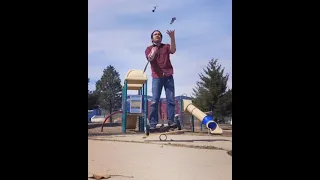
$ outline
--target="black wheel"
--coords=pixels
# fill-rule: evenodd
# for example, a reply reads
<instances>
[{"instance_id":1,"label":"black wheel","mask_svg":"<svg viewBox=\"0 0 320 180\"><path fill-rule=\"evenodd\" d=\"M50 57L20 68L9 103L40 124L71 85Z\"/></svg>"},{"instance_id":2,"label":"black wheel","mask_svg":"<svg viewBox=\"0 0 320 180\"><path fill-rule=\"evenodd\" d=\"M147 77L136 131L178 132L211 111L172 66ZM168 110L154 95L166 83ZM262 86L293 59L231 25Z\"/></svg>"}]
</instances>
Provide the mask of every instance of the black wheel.
<instances>
[{"instance_id":1,"label":"black wheel","mask_svg":"<svg viewBox=\"0 0 320 180\"><path fill-rule=\"evenodd\" d=\"M178 130L181 130L182 128L180 122L180 120L177 120L177 126Z\"/></svg>"},{"instance_id":2,"label":"black wheel","mask_svg":"<svg viewBox=\"0 0 320 180\"><path fill-rule=\"evenodd\" d=\"M148 137L150 133L150 126L148 125L146 125L146 129L145 133Z\"/></svg>"},{"instance_id":3,"label":"black wheel","mask_svg":"<svg viewBox=\"0 0 320 180\"><path fill-rule=\"evenodd\" d=\"M162 141L166 141L167 140L167 136L164 134L160 134L159 136L159 140Z\"/></svg>"},{"instance_id":4,"label":"black wheel","mask_svg":"<svg viewBox=\"0 0 320 180\"><path fill-rule=\"evenodd\" d=\"M166 128L164 127L160 127L159 130L159 132L165 132L166 130Z\"/></svg>"}]
</instances>

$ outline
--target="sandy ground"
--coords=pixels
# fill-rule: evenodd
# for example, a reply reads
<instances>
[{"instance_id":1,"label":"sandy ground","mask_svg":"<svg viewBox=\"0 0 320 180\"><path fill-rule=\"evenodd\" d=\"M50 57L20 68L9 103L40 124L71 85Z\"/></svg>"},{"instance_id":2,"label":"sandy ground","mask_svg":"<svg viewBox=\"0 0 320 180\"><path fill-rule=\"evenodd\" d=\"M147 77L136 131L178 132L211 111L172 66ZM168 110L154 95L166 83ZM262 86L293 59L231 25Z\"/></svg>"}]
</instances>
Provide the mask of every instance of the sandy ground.
<instances>
[{"instance_id":1,"label":"sandy ground","mask_svg":"<svg viewBox=\"0 0 320 180\"><path fill-rule=\"evenodd\" d=\"M89 173L107 174L114 175L133 176L133 178L117 176L111 178L114 179L124 179L147 180L210 180L214 179L221 180L232 180L232 157L222 150L214 150L198 149L175 147L161 145L118 142L102 141L88 140L89 145L88 150L88 168Z\"/></svg>"},{"instance_id":2,"label":"sandy ground","mask_svg":"<svg viewBox=\"0 0 320 180\"><path fill-rule=\"evenodd\" d=\"M122 175L112 177L109 179L148 180L210 180L214 179L219 180L232 180L232 157L228 151L232 150L232 131L227 129L223 136L209 136L205 130L201 133L187 133L179 135L171 135L167 137L175 140L173 141L160 142L156 136L146 139L142 139L143 133L139 133L134 131L130 131L126 134L121 134L121 127L105 127L104 132L100 132L100 127L88 129L88 173L99 174Z\"/></svg>"}]
</instances>

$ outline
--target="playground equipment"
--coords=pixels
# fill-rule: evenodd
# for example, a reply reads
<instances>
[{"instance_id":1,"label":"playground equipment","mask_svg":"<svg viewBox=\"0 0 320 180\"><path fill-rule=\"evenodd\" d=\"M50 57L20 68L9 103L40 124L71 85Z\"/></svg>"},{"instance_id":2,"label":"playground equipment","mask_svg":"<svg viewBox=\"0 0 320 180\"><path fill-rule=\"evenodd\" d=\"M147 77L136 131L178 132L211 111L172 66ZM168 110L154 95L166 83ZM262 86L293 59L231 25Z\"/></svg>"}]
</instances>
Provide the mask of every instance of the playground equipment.
<instances>
[{"instance_id":1,"label":"playground equipment","mask_svg":"<svg viewBox=\"0 0 320 180\"><path fill-rule=\"evenodd\" d=\"M136 127L137 119L139 122L139 131L142 132L146 129L147 119L148 110L147 105L147 77L145 73L141 70L131 70L128 71L124 80L124 86L122 92L122 111L113 112L107 117L102 126L101 131L103 131L103 127L106 121L110 117L115 114L122 113L122 133L126 133L126 129L135 129ZM127 92L129 90L135 90L139 91L137 95L128 95Z\"/></svg>"},{"instance_id":2,"label":"playground equipment","mask_svg":"<svg viewBox=\"0 0 320 180\"><path fill-rule=\"evenodd\" d=\"M201 123L207 127L210 131L210 133L215 134L222 134L223 132L221 128L219 126L213 119L212 117L207 115L203 112L193 105L191 100L183 99L181 104L180 105L182 108L184 112L184 113L192 115L192 126L193 130L192 130L194 133L194 117L201 121Z\"/></svg>"},{"instance_id":3,"label":"playground equipment","mask_svg":"<svg viewBox=\"0 0 320 180\"><path fill-rule=\"evenodd\" d=\"M97 108L92 109L94 110L88 110L88 123L92 122L91 121L91 118L94 116L100 116L101 114L101 110L97 107Z\"/></svg>"},{"instance_id":4,"label":"playground equipment","mask_svg":"<svg viewBox=\"0 0 320 180\"><path fill-rule=\"evenodd\" d=\"M125 133L127 128L127 124L135 127L138 118L139 124L139 131L141 132L146 129L148 111L147 104L147 77L145 73L141 70L130 70L126 75L124 82L124 86L122 94L122 107L123 111L122 118L122 132ZM132 95L128 96L127 91L130 90L136 90L138 91L138 95Z\"/></svg>"},{"instance_id":5,"label":"playground equipment","mask_svg":"<svg viewBox=\"0 0 320 180\"><path fill-rule=\"evenodd\" d=\"M107 116L103 122L101 129L101 132L103 132L103 128L107 120L111 117L116 114L123 113L123 111L116 111L114 112L113 112Z\"/></svg>"},{"instance_id":6,"label":"playground equipment","mask_svg":"<svg viewBox=\"0 0 320 180\"><path fill-rule=\"evenodd\" d=\"M105 124L106 120L115 114L122 113L122 133L126 133L126 129L135 129L138 120L138 130L147 134L148 118L148 107L147 84L147 77L144 71L140 70L131 70L127 72L124 81L124 86L122 92L122 111L114 112L107 116L104 121L101 128L101 132L103 132L103 127ZM213 119L213 118L207 115L193 105L191 99L184 99L180 97L178 100L179 108L179 118L180 122L183 122L183 114L191 115L192 119L191 121L192 125L192 130L194 133L194 117L201 121L203 125L204 125L209 129L211 133L216 134L222 134L222 129L218 125ZM135 95L128 95L127 92L129 90L137 90L139 94Z\"/></svg>"}]
</instances>

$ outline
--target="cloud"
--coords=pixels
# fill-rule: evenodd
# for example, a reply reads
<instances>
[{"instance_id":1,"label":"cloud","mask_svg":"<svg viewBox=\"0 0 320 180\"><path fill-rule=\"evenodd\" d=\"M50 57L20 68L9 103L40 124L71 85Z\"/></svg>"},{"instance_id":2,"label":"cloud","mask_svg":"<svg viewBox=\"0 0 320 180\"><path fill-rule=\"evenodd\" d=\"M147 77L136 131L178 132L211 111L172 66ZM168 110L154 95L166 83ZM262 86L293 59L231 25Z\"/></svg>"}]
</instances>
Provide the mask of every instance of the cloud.
<instances>
[{"instance_id":1,"label":"cloud","mask_svg":"<svg viewBox=\"0 0 320 180\"><path fill-rule=\"evenodd\" d=\"M174 67L174 76L176 87L176 96L185 93L190 96L193 88L199 79L198 75L207 64L211 58L218 58L220 64L225 67L225 72L230 74L228 85L232 89L232 37L231 0L219 0L213 1L205 0L201 1L193 0L184 1L180 0L174 1L165 0L161 1L151 0L140 0L136 1L120 0L111 1L101 0L89 0L88 5L88 76L91 80L88 88L91 90L95 89L95 83L101 76L104 68L112 64L120 74L121 81L123 80L126 73L131 69L144 69L147 62L144 53L145 49L150 43L150 35L153 30L158 29L163 33L163 42L170 43L170 40L165 32L169 29L175 29L176 33L177 53L171 56L171 61ZM151 95L151 71L149 66L146 71L148 78L148 94ZM178 18L172 25L169 24L172 17ZM155 13L150 12L156 4L158 6ZM162 97L166 97L163 91Z\"/></svg>"}]
</instances>

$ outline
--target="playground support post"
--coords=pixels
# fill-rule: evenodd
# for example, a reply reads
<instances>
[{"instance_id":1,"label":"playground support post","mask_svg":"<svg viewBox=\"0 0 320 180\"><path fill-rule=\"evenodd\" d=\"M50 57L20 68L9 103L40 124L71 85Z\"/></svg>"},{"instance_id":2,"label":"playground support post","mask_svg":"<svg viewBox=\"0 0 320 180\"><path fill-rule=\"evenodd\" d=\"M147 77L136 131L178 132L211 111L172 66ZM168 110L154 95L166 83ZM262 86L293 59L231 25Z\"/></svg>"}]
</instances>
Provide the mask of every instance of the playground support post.
<instances>
[{"instance_id":1,"label":"playground support post","mask_svg":"<svg viewBox=\"0 0 320 180\"><path fill-rule=\"evenodd\" d=\"M191 115L191 119L192 127L192 132L195 132L194 123L194 116ZM201 126L202 128L202 125Z\"/></svg>"},{"instance_id":2,"label":"playground support post","mask_svg":"<svg viewBox=\"0 0 320 180\"><path fill-rule=\"evenodd\" d=\"M139 132L143 132L143 117L139 116L138 119L138 128ZM138 93L139 95L143 95L143 87L139 89ZM145 108L144 105L144 103L142 107Z\"/></svg>"},{"instance_id":3,"label":"playground support post","mask_svg":"<svg viewBox=\"0 0 320 180\"><path fill-rule=\"evenodd\" d=\"M123 102L122 106L123 108L122 119L122 133L126 133L127 116L127 94L128 84L126 79L124 82L124 85L122 95L122 104Z\"/></svg>"},{"instance_id":4,"label":"playground support post","mask_svg":"<svg viewBox=\"0 0 320 180\"><path fill-rule=\"evenodd\" d=\"M184 112L183 107L183 100L181 97L180 102L180 108L179 119L182 126L184 126L184 120L183 117L184 119L184 114L183 110ZM192 132L196 132L194 130L194 117L195 116L191 115L191 126Z\"/></svg>"},{"instance_id":5,"label":"playground support post","mask_svg":"<svg viewBox=\"0 0 320 180\"><path fill-rule=\"evenodd\" d=\"M144 117L143 126L142 126L145 133L146 133L147 127L148 110L148 106L147 91L147 81L145 81L145 83L143 85L143 92L144 108Z\"/></svg>"},{"instance_id":6,"label":"playground support post","mask_svg":"<svg viewBox=\"0 0 320 180\"><path fill-rule=\"evenodd\" d=\"M183 101L181 97L180 100L180 104L179 102L180 106L180 110L179 117L180 124L183 128L184 127L184 123L183 118L184 117L183 112Z\"/></svg>"}]
</instances>

